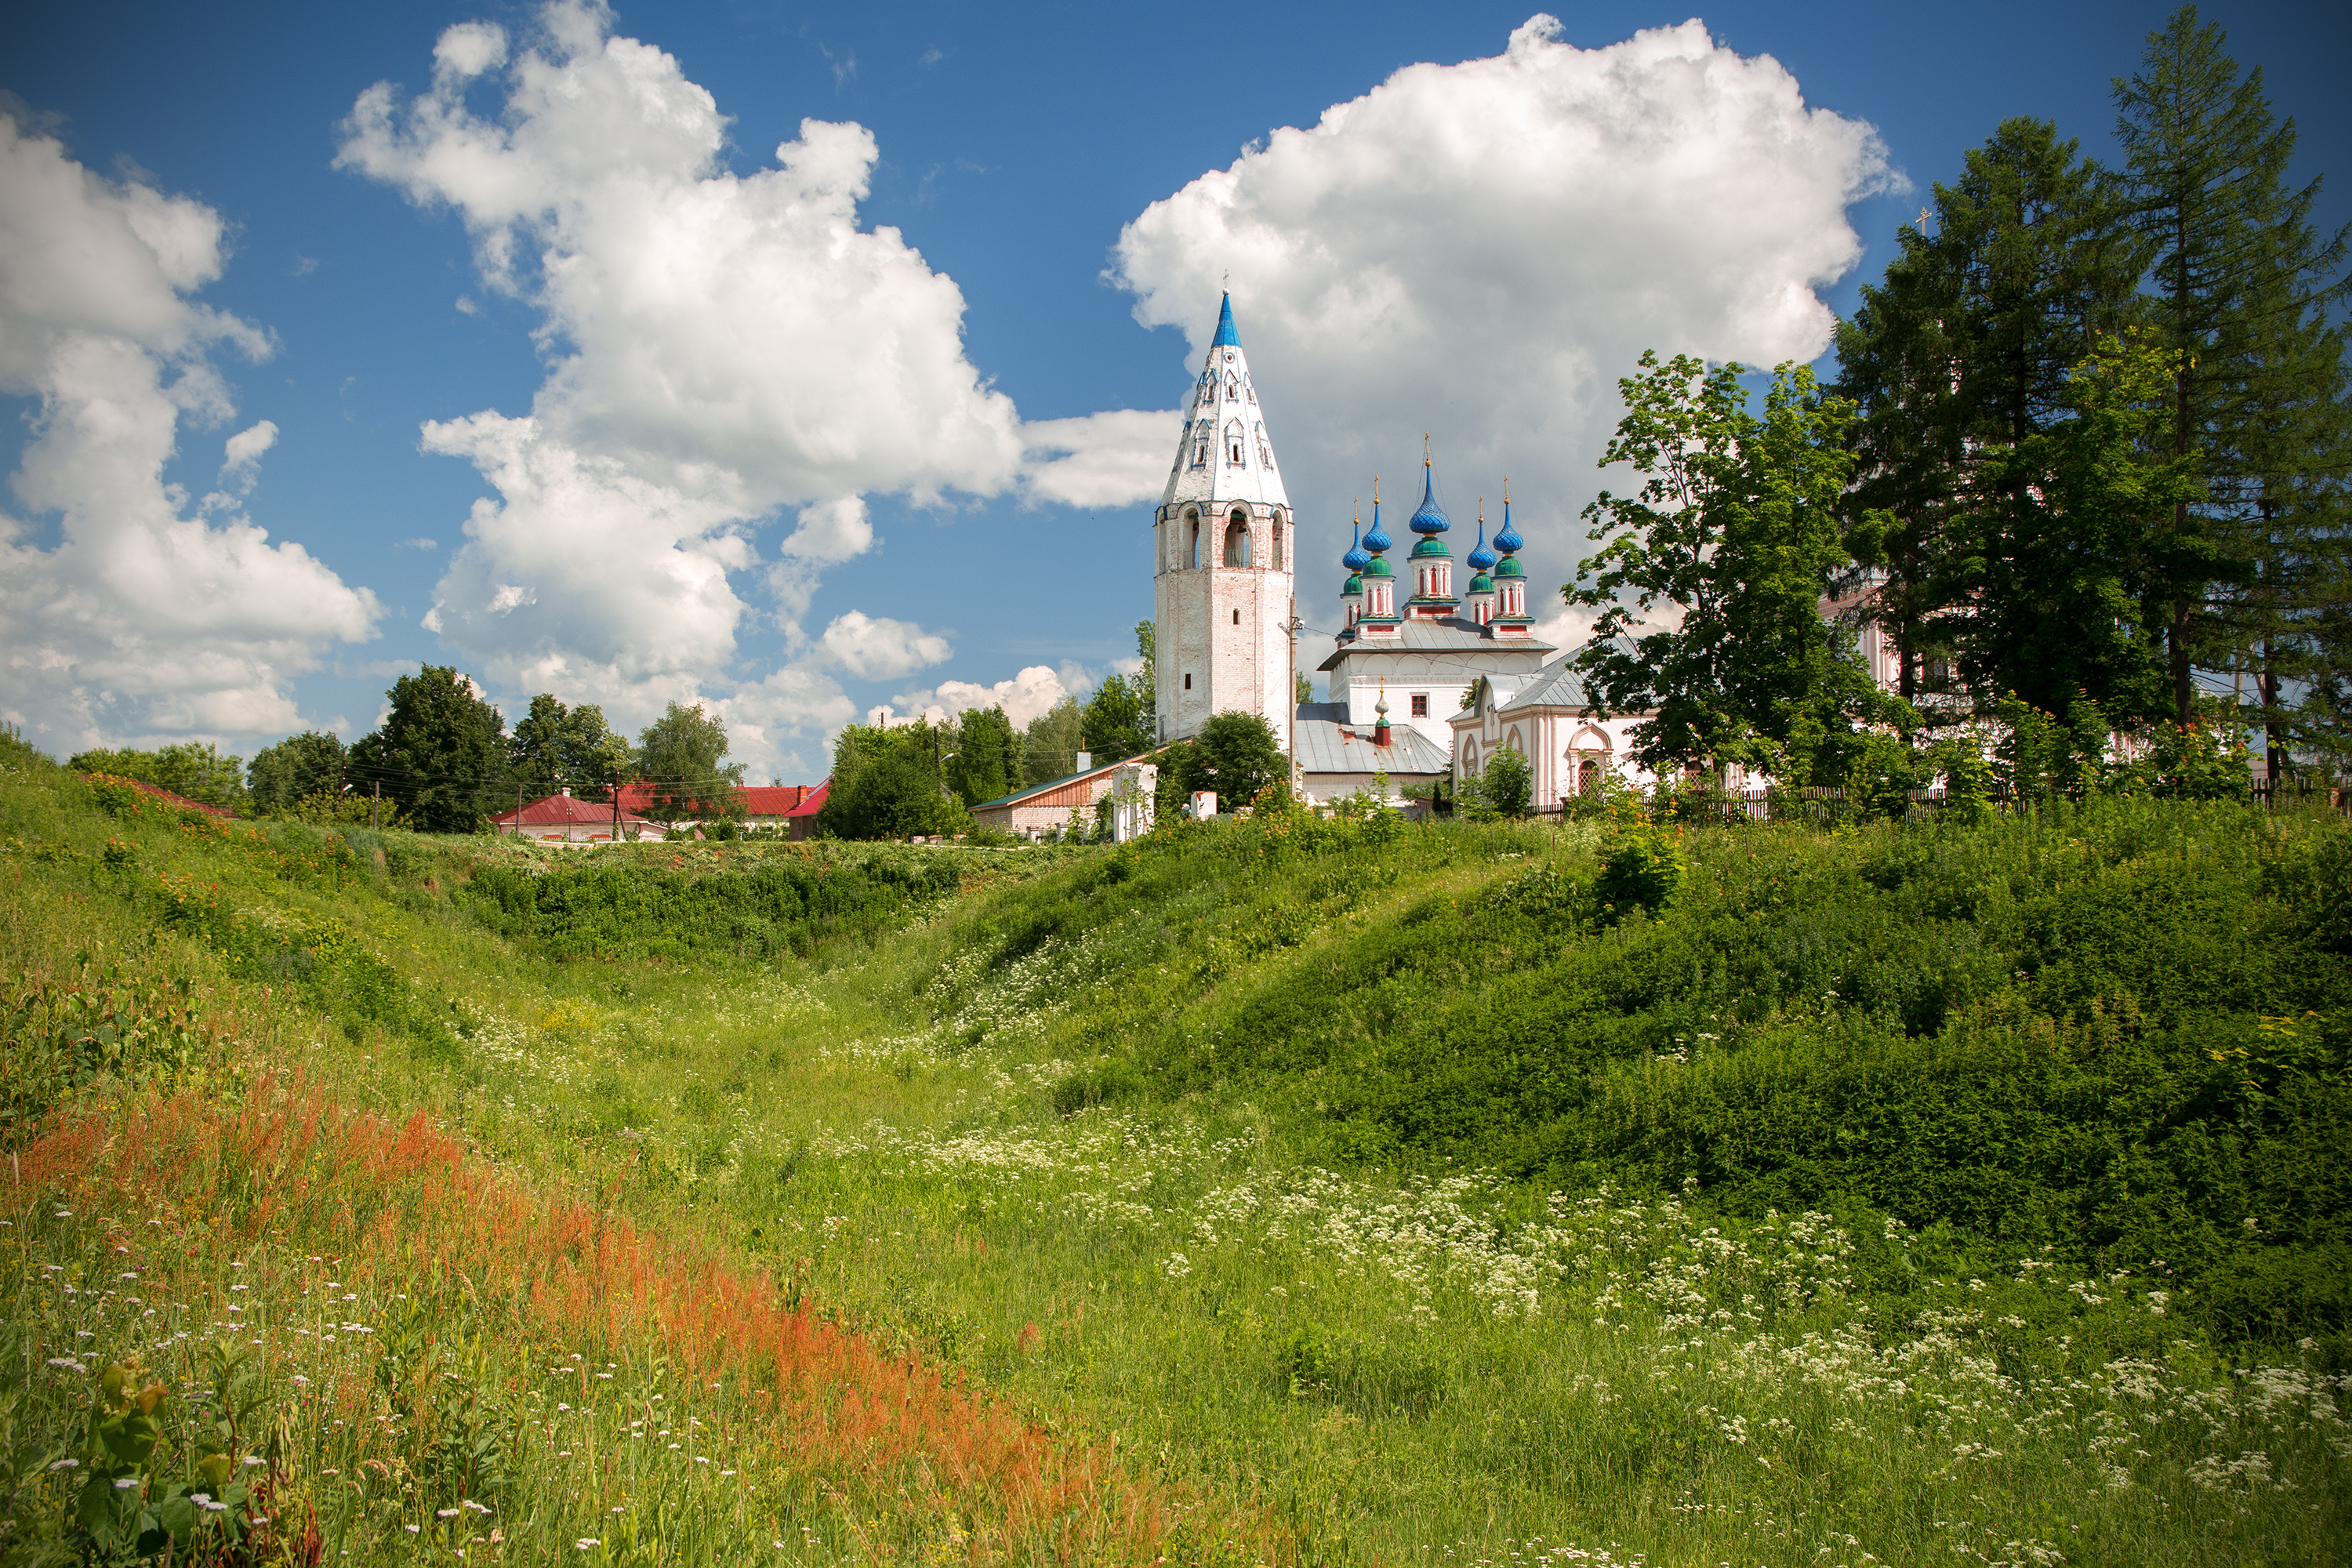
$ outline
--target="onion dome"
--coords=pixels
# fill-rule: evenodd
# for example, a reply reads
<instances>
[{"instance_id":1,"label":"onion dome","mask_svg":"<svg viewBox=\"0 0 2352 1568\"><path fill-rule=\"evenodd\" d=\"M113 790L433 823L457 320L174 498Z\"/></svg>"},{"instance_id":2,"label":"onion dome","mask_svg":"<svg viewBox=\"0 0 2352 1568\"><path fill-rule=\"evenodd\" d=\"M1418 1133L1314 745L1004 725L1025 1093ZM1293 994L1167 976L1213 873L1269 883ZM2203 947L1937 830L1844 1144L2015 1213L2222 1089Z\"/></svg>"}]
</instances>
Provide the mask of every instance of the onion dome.
<instances>
[{"instance_id":1,"label":"onion dome","mask_svg":"<svg viewBox=\"0 0 2352 1568\"><path fill-rule=\"evenodd\" d=\"M1483 501L1480 502L1478 541L1466 559L1466 563L1475 573L1482 574L1492 569L1497 562L1497 554L1486 544L1483 513Z\"/></svg>"},{"instance_id":2,"label":"onion dome","mask_svg":"<svg viewBox=\"0 0 2352 1568\"><path fill-rule=\"evenodd\" d=\"M1510 507L1507 489L1504 499L1504 520L1502 528L1496 537L1495 545L1497 550L1507 554L1516 552L1524 547L1525 541L1514 530L1510 518Z\"/></svg>"},{"instance_id":3,"label":"onion dome","mask_svg":"<svg viewBox=\"0 0 2352 1568\"><path fill-rule=\"evenodd\" d=\"M1343 585L1342 597L1360 596L1363 591L1362 575L1352 572Z\"/></svg>"},{"instance_id":4,"label":"onion dome","mask_svg":"<svg viewBox=\"0 0 2352 1568\"><path fill-rule=\"evenodd\" d=\"M1472 577L1468 590L1471 595L1494 593L1494 583L1485 571L1479 571Z\"/></svg>"},{"instance_id":5,"label":"onion dome","mask_svg":"<svg viewBox=\"0 0 2352 1568\"><path fill-rule=\"evenodd\" d=\"M1342 563L1351 574L1360 573L1371 558L1362 546L1360 524L1360 521L1354 521L1350 522L1353 530L1350 549L1343 555Z\"/></svg>"},{"instance_id":6,"label":"onion dome","mask_svg":"<svg viewBox=\"0 0 2352 1568\"><path fill-rule=\"evenodd\" d=\"M1524 569L1515 556L1507 556L1500 561L1495 568L1494 574L1495 578L1525 578Z\"/></svg>"},{"instance_id":7,"label":"onion dome","mask_svg":"<svg viewBox=\"0 0 2352 1568\"><path fill-rule=\"evenodd\" d=\"M1451 559L1450 551L1441 541L1430 536L1424 536L1417 542L1410 555L1410 559L1416 561L1430 559Z\"/></svg>"},{"instance_id":8,"label":"onion dome","mask_svg":"<svg viewBox=\"0 0 2352 1568\"><path fill-rule=\"evenodd\" d=\"M1425 536L1432 536L1450 530L1450 519L1435 500L1433 494L1433 474L1428 458L1424 457L1424 496L1420 507L1411 519L1409 525L1412 531Z\"/></svg>"},{"instance_id":9,"label":"onion dome","mask_svg":"<svg viewBox=\"0 0 2352 1568\"><path fill-rule=\"evenodd\" d=\"M1393 542L1383 531L1380 516L1380 504L1376 480L1374 502L1374 515L1370 529L1361 539L1361 547L1376 555L1384 552L1392 547Z\"/></svg>"},{"instance_id":10,"label":"onion dome","mask_svg":"<svg viewBox=\"0 0 2352 1568\"><path fill-rule=\"evenodd\" d=\"M1375 555L1369 561L1360 576L1366 578L1389 578L1393 576L1392 570L1383 556Z\"/></svg>"}]
</instances>

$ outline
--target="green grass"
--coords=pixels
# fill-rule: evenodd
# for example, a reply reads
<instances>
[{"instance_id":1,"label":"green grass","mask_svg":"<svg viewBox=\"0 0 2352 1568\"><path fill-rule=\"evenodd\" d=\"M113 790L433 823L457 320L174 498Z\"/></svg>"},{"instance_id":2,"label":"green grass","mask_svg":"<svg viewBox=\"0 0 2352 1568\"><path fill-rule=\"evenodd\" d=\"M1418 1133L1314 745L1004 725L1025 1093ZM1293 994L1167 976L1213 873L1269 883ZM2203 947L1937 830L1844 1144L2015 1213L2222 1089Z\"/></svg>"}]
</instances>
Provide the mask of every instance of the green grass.
<instances>
[{"instance_id":1,"label":"green grass","mask_svg":"<svg viewBox=\"0 0 2352 1568\"><path fill-rule=\"evenodd\" d=\"M257 850L163 820L121 819L34 765L0 780L5 960L30 969L80 950L148 967L244 1046L168 1071L219 1098L265 1067L300 1070L347 1105L429 1113L495 1166L715 1247L885 1347L914 1350L1222 1519L1257 1507L1318 1562L2306 1563L2346 1560L2345 1113L2344 829L2220 808L2122 802L1972 829L1695 833L1682 891L1660 910L1603 910L1591 890L1616 829L1242 825L1114 851L913 852L603 848L563 895L634 861L647 871L555 928L488 891L573 858L477 840ZM831 1511L812 1561L942 1550L938 1508L877 1482L849 1514L907 1523L860 1536ZM885 890L831 925L786 930L772 886L819 864ZM165 878L217 885L218 914L173 914ZM528 1505L549 1542L576 1526L552 1481ZM120 1061L64 1097L69 1110L140 1069ZM63 1258L63 1230L23 1256Z\"/></svg>"}]
</instances>

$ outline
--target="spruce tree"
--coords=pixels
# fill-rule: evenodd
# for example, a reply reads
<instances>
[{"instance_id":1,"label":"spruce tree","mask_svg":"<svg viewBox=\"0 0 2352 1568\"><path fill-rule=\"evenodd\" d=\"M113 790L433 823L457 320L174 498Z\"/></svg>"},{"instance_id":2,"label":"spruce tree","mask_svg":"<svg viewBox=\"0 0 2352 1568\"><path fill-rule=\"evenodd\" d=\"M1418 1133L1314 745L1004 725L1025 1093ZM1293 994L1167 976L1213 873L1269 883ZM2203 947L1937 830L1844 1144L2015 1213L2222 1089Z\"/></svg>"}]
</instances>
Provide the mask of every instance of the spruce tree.
<instances>
[{"instance_id":1,"label":"spruce tree","mask_svg":"<svg viewBox=\"0 0 2352 1568\"><path fill-rule=\"evenodd\" d=\"M2288 700L2290 685L2316 694L2343 665L2331 610L2343 592L2347 433L2342 331L2326 314L2346 293L2347 230L2323 237L2310 221L2321 184L2287 184L2295 127L2273 117L2258 69L2244 72L2225 51L2223 34L2186 5L2148 38L2140 73L2114 83L2135 222L2151 247L2152 320L2177 357L2168 419L2158 438L2171 457L2196 453L2204 496L2179 505L2149 548L2151 608L2165 628L2169 693L2177 722L2195 717L2197 668L2253 674L2257 714L2270 732L2270 769L2274 777L2301 734ZM2325 725L2324 707L2305 716Z\"/></svg>"},{"instance_id":2,"label":"spruce tree","mask_svg":"<svg viewBox=\"0 0 2352 1568\"><path fill-rule=\"evenodd\" d=\"M2020 606L1985 605L1987 552L2043 544L2014 538L2026 479L2001 456L2074 416L2069 375L2100 341L2131 321L2142 257L2110 176L2045 120L2005 120L1983 146L1967 153L1959 179L1935 186L1933 214L1899 232L1901 252L1836 338L1842 373L1834 391L1857 404L1858 479L1847 500L1850 521L1883 512L1894 520L1884 530L1855 529L1856 555L1881 569L1882 582L1866 613L1889 631L1901 655L1903 696L1918 693L1917 669L1955 662L1978 675L1977 708L1991 703L2025 674L1988 661L1985 613L2012 622Z\"/></svg>"}]
</instances>

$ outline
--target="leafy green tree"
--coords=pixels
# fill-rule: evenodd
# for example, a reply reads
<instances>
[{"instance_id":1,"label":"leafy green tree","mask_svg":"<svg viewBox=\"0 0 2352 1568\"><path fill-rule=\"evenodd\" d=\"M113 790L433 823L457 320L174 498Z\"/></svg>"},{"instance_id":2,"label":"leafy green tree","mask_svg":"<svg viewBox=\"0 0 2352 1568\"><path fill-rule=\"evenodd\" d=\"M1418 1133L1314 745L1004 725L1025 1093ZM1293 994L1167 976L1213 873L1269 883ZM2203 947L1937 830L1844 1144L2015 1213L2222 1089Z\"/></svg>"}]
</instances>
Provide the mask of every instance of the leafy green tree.
<instances>
[{"instance_id":1,"label":"leafy green tree","mask_svg":"<svg viewBox=\"0 0 2352 1568\"><path fill-rule=\"evenodd\" d=\"M946 759L944 780L968 808L1008 794L1020 777L1020 738L1001 705L983 710L967 710L961 717L952 733L952 754Z\"/></svg>"},{"instance_id":2,"label":"leafy green tree","mask_svg":"<svg viewBox=\"0 0 2352 1568\"><path fill-rule=\"evenodd\" d=\"M1664 363L1645 352L1642 375L1620 382L1628 409L1601 462L1630 464L1646 477L1633 497L1604 491L1584 510L1593 542L1607 542L1561 592L1568 603L1601 612L1575 661L1598 711L1651 713L1636 731L1636 758L1657 773L1737 760L1770 769L1801 713L1836 731L1908 710L1885 699L1819 610L1835 572L1851 561L1841 530L1843 493L1855 459L1843 443L1853 405L1821 394L1803 367L1777 369L1762 416L1749 412L1736 363L1711 370L1686 354ZM1679 622L1673 629L1650 629L1644 617L1664 605Z\"/></svg>"},{"instance_id":3,"label":"leafy green tree","mask_svg":"<svg viewBox=\"0 0 2352 1568\"><path fill-rule=\"evenodd\" d=\"M636 757L640 775L648 786L647 817L670 825L681 820L740 817L743 807L738 792L744 764L723 763L730 745L723 721L698 702L689 706L670 701L663 717L642 731Z\"/></svg>"},{"instance_id":4,"label":"leafy green tree","mask_svg":"<svg viewBox=\"0 0 2352 1568\"><path fill-rule=\"evenodd\" d=\"M1024 752L1024 784L1033 785L1067 775L1075 771L1075 755L1085 745L1084 711L1075 700L1066 698L1031 721L1025 731Z\"/></svg>"},{"instance_id":5,"label":"leafy green tree","mask_svg":"<svg viewBox=\"0 0 2352 1568\"><path fill-rule=\"evenodd\" d=\"M67 765L75 772L108 773L150 784L192 800L213 805L234 806L245 802L247 793L242 758L221 753L212 742L181 742L149 751L131 749L86 751L69 759Z\"/></svg>"},{"instance_id":6,"label":"leafy green tree","mask_svg":"<svg viewBox=\"0 0 2352 1568\"><path fill-rule=\"evenodd\" d=\"M2121 721L2146 720L2167 710L2161 620L2147 616L2148 604L2163 602L2165 521L2196 489L2193 458L2150 459L2172 373L2171 355L2136 333L2128 340L2109 340L2079 366L2068 384L2074 413L2013 445L1988 446L1979 460L1990 481L1952 524L1958 546L1945 572L1955 597L1972 606L1956 631L1962 678L1979 689L2006 689L2043 710L2061 710L2080 691ZM2160 555L2151 566L2151 538Z\"/></svg>"},{"instance_id":7,"label":"leafy green tree","mask_svg":"<svg viewBox=\"0 0 2352 1568\"><path fill-rule=\"evenodd\" d=\"M2016 446L2068 414L2070 373L2103 334L2132 319L2143 253L2111 177L2045 120L2005 120L1986 144L1967 153L1959 180L1935 187L1933 220L1898 230L1899 253L1837 334L1840 376L1832 390L1857 405L1850 437L1860 459L1845 502L1850 537L1858 555L1883 574L1864 615L1884 626L1899 650L1898 688L1906 700L1919 694L1922 668L1948 662L1950 628L1972 608L1947 570L1963 546L1951 533L1951 518L2003 482L1979 460L1987 446Z\"/></svg>"},{"instance_id":8,"label":"leafy green tree","mask_svg":"<svg viewBox=\"0 0 2352 1568\"><path fill-rule=\"evenodd\" d=\"M2352 411L2346 399L2343 326L2329 314L2352 288L2343 270L2351 227L2323 237L2313 226L2321 182L2293 189L2286 181L2296 132L2273 117L2259 69L2242 73L2217 26L2200 26L2195 6L2184 5L2148 37L2140 72L2113 84L2135 219L2152 248L2153 320L2175 356L2168 416L2153 435L2165 457L2197 459L2201 489L2177 500L2163 536L2152 542L2148 591L2163 632L2174 721L2185 729L2195 717L2194 668L2200 662L2252 670L2273 773L2299 736L2287 692L2345 655L2325 640L2345 585L2346 476L2352 468Z\"/></svg>"},{"instance_id":9,"label":"leafy green tree","mask_svg":"<svg viewBox=\"0 0 2352 1568\"><path fill-rule=\"evenodd\" d=\"M1494 753L1477 777L1466 782L1473 786L1461 792L1461 804L1466 816L1474 819L1499 816L1517 818L1527 816L1532 805L1532 771L1525 756L1507 745Z\"/></svg>"},{"instance_id":10,"label":"leafy green tree","mask_svg":"<svg viewBox=\"0 0 2352 1568\"><path fill-rule=\"evenodd\" d=\"M380 728L353 743L346 758L346 782L365 793L373 783L422 831L467 833L486 830L491 814L509 805L504 718L456 668L426 665L417 674L401 676L387 694L391 709Z\"/></svg>"},{"instance_id":11,"label":"leafy green tree","mask_svg":"<svg viewBox=\"0 0 2352 1568\"><path fill-rule=\"evenodd\" d=\"M257 752L247 770L248 784L254 808L264 816L289 816L302 800L322 794L332 795L341 788L346 748L339 737L324 731L310 731L296 734Z\"/></svg>"},{"instance_id":12,"label":"leafy green tree","mask_svg":"<svg viewBox=\"0 0 2352 1568\"><path fill-rule=\"evenodd\" d=\"M1156 628L1153 622L1144 619L1134 626L1140 668L1127 679L1142 707L1145 726L1156 740Z\"/></svg>"},{"instance_id":13,"label":"leafy green tree","mask_svg":"<svg viewBox=\"0 0 2352 1568\"><path fill-rule=\"evenodd\" d=\"M636 757L625 739L611 731L599 705L586 704L569 709L550 692L533 697L528 716L517 723L509 742L509 766L515 779L543 794L568 787L573 795L590 801L608 801L612 784L635 772Z\"/></svg>"},{"instance_id":14,"label":"leafy green tree","mask_svg":"<svg viewBox=\"0 0 2352 1568\"><path fill-rule=\"evenodd\" d=\"M1147 695L1128 677L1114 673L1097 686L1082 712L1081 731L1086 747L1097 763L1136 756L1150 748L1153 716Z\"/></svg>"},{"instance_id":15,"label":"leafy green tree","mask_svg":"<svg viewBox=\"0 0 2352 1568\"><path fill-rule=\"evenodd\" d=\"M1191 744L1178 754L1177 764L1182 771L1180 784L1184 792L1209 790L1216 793L1221 812L1249 805L1267 785L1289 780L1288 765L1270 724L1259 714L1230 710L1211 715Z\"/></svg>"},{"instance_id":16,"label":"leafy green tree","mask_svg":"<svg viewBox=\"0 0 2352 1568\"><path fill-rule=\"evenodd\" d=\"M957 830L968 819L943 789L940 764L956 732L920 723L887 728L846 726L835 742L831 786L818 815L818 830L831 837L854 839L876 839Z\"/></svg>"}]
</instances>

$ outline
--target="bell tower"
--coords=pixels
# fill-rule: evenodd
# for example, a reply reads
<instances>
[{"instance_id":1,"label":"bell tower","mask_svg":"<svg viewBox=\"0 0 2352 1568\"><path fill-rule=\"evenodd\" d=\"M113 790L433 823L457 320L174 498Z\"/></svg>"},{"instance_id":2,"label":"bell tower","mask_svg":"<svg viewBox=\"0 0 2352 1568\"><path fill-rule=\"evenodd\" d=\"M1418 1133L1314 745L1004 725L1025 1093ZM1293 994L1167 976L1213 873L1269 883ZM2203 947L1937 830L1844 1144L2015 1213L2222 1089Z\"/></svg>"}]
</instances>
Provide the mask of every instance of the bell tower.
<instances>
[{"instance_id":1,"label":"bell tower","mask_svg":"<svg viewBox=\"0 0 2352 1568\"><path fill-rule=\"evenodd\" d=\"M1238 710L1262 715L1286 748L1294 702L1291 634L1294 597L1295 523L1227 295L1223 301L1218 327L1196 382L1176 457L1154 523L1157 737L1162 743L1192 736L1215 712Z\"/></svg>"}]
</instances>

